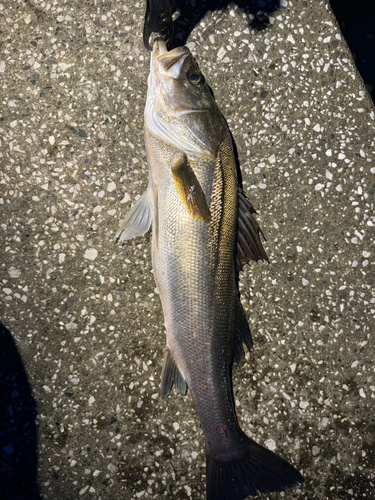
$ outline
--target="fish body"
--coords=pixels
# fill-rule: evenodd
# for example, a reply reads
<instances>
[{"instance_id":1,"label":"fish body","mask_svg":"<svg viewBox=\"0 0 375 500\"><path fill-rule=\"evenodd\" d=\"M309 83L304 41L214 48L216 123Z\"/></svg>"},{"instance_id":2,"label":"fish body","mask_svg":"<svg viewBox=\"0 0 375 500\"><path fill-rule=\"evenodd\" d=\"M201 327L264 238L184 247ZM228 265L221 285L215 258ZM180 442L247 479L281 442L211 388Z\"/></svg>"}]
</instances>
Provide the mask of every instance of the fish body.
<instances>
[{"instance_id":1,"label":"fish body","mask_svg":"<svg viewBox=\"0 0 375 500\"><path fill-rule=\"evenodd\" d=\"M240 500L259 491L277 491L304 481L299 472L281 458L257 444L245 435L237 421L232 389L232 368L244 355L242 344L252 348L251 335L239 297L237 282L238 272L248 260L268 259L259 238L260 229L253 217L254 210L240 188L230 132L201 72L187 47L180 47L168 52L163 41L156 41L152 55L145 115L145 137L149 176L148 188L129 213L118 235L120 240L126 240L145 233L152 226L152 258L155 279L162 303L166 330L166 345L161 384L161 396L166 399L174 383L177 392L184 394L189 389L204 432L207 467L207 500Z\"/></svg>"}]
</instances>

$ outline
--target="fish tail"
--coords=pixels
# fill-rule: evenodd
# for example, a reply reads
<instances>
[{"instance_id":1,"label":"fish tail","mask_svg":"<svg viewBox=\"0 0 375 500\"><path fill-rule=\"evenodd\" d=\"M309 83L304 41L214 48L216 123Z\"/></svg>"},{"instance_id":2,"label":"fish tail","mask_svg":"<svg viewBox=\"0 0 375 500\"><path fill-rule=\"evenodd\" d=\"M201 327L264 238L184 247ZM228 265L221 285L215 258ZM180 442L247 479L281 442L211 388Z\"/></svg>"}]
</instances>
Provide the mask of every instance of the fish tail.
<instances>
[{"instance_id":1,"label":"fish tail","mask_svg":"<svg viewBox=\"0 0 375 500\"><path fill-rule=\"evenodd\" d=\"M277 492L304 482L304 478L294 467L274 453L259 445L244 434L241 446L242 452L237 454L233 460L227 459L215 459L208 452L206 456L206 470L207 500L242 500L250 496L255 496L257 492Z\"/></svg>"}]
</instances>

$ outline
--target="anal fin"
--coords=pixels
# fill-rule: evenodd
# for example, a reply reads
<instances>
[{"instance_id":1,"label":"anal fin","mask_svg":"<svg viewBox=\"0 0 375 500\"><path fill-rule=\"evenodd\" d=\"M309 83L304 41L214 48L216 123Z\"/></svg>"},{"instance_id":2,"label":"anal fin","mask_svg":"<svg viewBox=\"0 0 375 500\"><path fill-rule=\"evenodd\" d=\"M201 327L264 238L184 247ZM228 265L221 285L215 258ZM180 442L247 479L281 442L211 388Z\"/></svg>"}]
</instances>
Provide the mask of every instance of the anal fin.
<instances>
[{"instance_id":1,"label":"anal fin","mask_svg":"<svg viewBox=\"0 0 375 500\"><path fill-rule=\"evenodd\" d=\"M172 174L175 185L180 198L189 212L194 218L199 219L205 222L209 222L211 217L210 211L207 202L205 195L199 182L194 172L189 163L185 153L179 152L175 156L172 162Z\"/></svg>"},{"instance_id":2,"label":"anal fin","mask_svg":"<svg viewBox=\"0 0 375 500\"><path fill-rule=\"evenodd\" d=\"M170 393L173 384L175 385L175 389L177 393L184 395L186 394L187 388L186 380L185 379L179 370L173 358L170 350L166 347L161 377L161 395L162 399L166 399Z\"/></svg>"},{"instance_id":3,"label":"anal fin","mask_svg":"<svg viewBox=\"0 0 375 500\"><path fill-rule=\"evenodd\" d=\"M257 222L253 216L256 212L248 199L240 189L239 196L238 227L237 246L237 269L241 270L244 264L249 262L251 260L263 260L268 261L268 258L261 241L260 236L261 234L265 241L265 238L262 231Z\"/></svg>"},{"instance_id":4,"label":"anal fin","mask_svg":"<svg viewBox=\"0 0 375 500\"><path fill-rule=\"evenodd\" d=\"M253 342L249 326L246 317L245 312L241 303L239 297L237 297L235 308L235 330L234 334L233 355L233 364L237 366L244 357L245 353L244 352L243 345L244 343L250 352L253 346Z\"/></svg>"}]
</instances>

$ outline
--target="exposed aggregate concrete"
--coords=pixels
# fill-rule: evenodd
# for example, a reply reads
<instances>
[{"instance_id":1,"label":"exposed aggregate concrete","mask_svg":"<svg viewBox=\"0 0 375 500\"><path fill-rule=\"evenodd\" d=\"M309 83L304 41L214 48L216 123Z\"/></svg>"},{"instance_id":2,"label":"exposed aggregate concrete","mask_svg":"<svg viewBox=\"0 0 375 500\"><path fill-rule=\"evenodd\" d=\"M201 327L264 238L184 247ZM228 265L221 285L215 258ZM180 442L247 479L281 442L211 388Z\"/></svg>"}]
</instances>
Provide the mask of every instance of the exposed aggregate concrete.
<instances>
[{"instance_id":1,"label":"exposed aggregate concrete","mask_svg":"<svg viewBox=\"0 0 375 500\"><path fill-rule=\"evenodd\" d=\"M141 39L145 4L94 0L3 0L0 4L1 41L0 64L1 123L0 136L1 320L11 333L20 351L37 404L39 428L38 482L43 498L109 500L147 498L205 499L203 438L190 396L172 394L165 402L159 399L159 385L165 337L161 307L152 274L149 234L121 247L113 240L122 219L148 183L143 137L143 116L149 60ZM305 475L306 484L283 493L258 495L265 499L325 499L374 498L375 378L373 374L375 297L374 287L375 163L374 108L326 0L282 1L268 28L258 32L249 27L250 18L233 3L225 10L208 12L187 40L209 83L234 135L242 168L244 189L259 213L258 219L266 236L270 264L252 264L241 273L240 291L254 337L255 349L233 376L239 420L246 433L291 461ZM4 440L0 453L19 453Z\"/></svg>"}]
</instances>

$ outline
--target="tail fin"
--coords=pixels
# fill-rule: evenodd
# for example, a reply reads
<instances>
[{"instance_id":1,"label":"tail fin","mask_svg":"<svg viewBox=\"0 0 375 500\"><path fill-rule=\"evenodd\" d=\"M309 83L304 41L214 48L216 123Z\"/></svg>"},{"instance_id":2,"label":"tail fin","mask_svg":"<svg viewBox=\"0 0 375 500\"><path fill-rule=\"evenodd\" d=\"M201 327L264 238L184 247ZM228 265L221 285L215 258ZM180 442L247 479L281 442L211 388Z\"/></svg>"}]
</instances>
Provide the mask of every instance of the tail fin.
<instances>
[{"instance_id":1,"label":"tail fin","mask_svg":"<svg viewBox=\"0 0 375 500\"><path fill-rule=\"evenodd\" d=\"M246 450L240 458L236 458L231 461L211 458L207 453L206 460L207 468L206 472L207 500L241 500L245 499L249 496L255 496L257 491L262 492L272 492L281 491L286 488L291 487L303 482L304 478L294 467L274 453L259 445L248 437L244 435L243 446Z\"/></svg>"}]
</instances>

